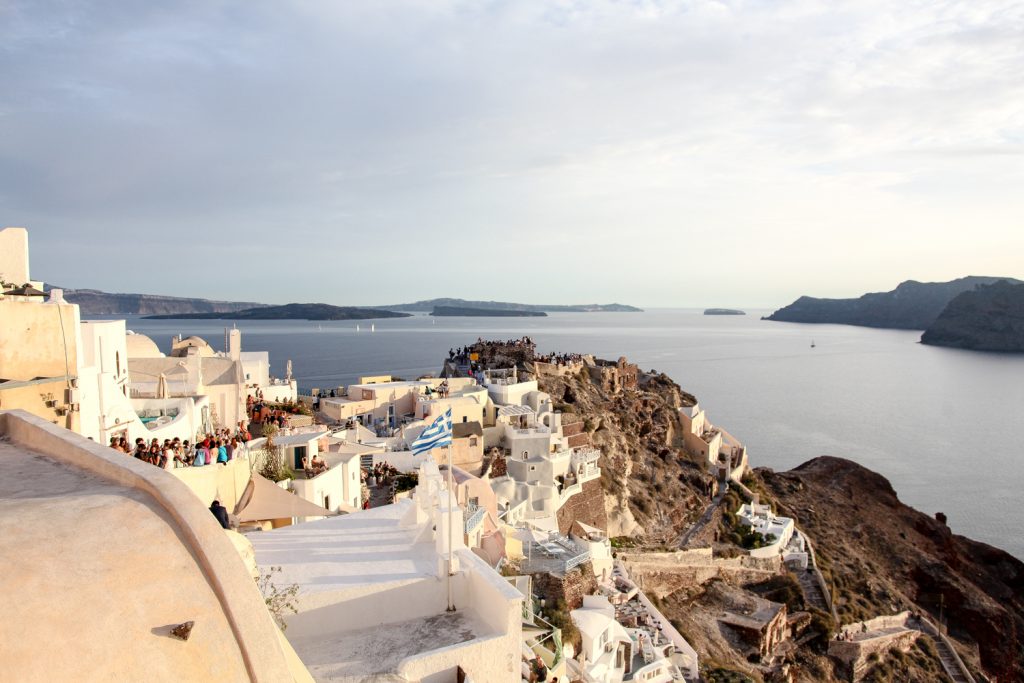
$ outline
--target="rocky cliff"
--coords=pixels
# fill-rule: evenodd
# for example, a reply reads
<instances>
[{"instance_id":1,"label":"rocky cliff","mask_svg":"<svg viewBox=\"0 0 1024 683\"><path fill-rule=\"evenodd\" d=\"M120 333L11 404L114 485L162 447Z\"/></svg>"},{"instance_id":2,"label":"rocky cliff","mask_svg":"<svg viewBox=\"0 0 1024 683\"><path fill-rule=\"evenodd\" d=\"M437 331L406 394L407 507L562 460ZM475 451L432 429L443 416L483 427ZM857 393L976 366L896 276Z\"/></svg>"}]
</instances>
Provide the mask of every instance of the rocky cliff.
<instances>
[{"instance_id":1,"label":"rocky cliff","mask_svg":"<svg viewBox=\"0 0 1024 683\"><path fill-rule=\"evenodd\" d=\"M971 665L1002 681L1024 681L1024 567L1024 563L998 549L952 533L944 523L902 504L886 478L848 460L821 456L785 473L762 469L755 471L763 489L777 504L779 513L794 517L814 541L821 569L832 585L840 620L846 623L906 609L929 614L936 621L941 617L948 625L949 633L959 644L959 654Z\"/></svg>"},{"instance_id":2,"label":"rocky cliff","mask_svg":"<svg viewBox=\"0 0 1024 683\"><path fill-rule=\"evenodd\" d=\"M921 342L927 344L977 350L1007 352L1024 352L1024 284L1013 284L1004 281L986 286L982 286L972 291L962 293L951 301L939 316L922 335Z\"/></svg>"},{"instance_id":3,"label":"rocky cliff","mask_svg":"<svg viewBox=\"0 0 1024 683\"><path fill-rule=\"evenodd\" d=\"M805 573L785 568L779 560L754 560L735 543L735 513L746 487L733 486L703 529L703 538L677 552L681 533L691 528L707 508L713 480L702 459L687 454L681 443L678 408L696 401L664 374L642 371L622 358L616 363L587 358L567 366L536 362L530 349L517 346L500 357L488 356L500 368L513 364L538 379L541 390L550 394L572 433L602 449L600 492L592 486L558 517L564 531L574 518L600 525L599 496L603 496L608 530L621 559L664 615L700 653L705 680L834 682L851 680L846 664L826 653L837 625L802 584ZM959 655L973 672L1008 681L1024 679L1024 564L1001 550L952 534L940 516L937 520L902 504L886 479L850 461L823 456L785 473L760 468L743 480L763 502L773 503L776 513L792 517L815 545L819 565L832 591L841 625L907 610L946 623ZM888 651L868 661L861 681L947 681L934 637L921 635L906 652ZM723 623L723 613L746 614L748 604L766 604L776 609L785 604L791 638L764 660Z\"/></svg>"},{"instance_id":4,"label":"rocky cliff","mask_svg":"<svg viewBox=\"0 0 1024 683\"><path fill-rule=\"evenodd\" d=\"M619 371L615 364L596 366L581 365L576 371L562 374L548 374L540 363L538 377L541 390L551 394L558 409L582 417L592 445L601 449L602 486L605 494L609 535L614 536L643 536L651 543L670 543L701 515L709 498L713 478L696 458L687 454L682 445L678 409L685 403L693 404L695 398L681 390L671 379L661 373L636 371L636 388L627 388L613 376ZM630 370L622 370L631 377Z\"/></svg>"},{"instance_id":5,"label":"rocky cliff","mask_svg":"<svg viewBox=\"0 0 1024 683\"><path fill-rule=\"evenodd\" d=\"M935 320L951 300L962 293L1006 278L971 276L947 282L933 283L905 281L890 292L870 293L854 299L826 299L803 296L793 303L767 316L767 320L788 322L848 324L869 327L924 330Z\"/></svg>"}]
</instances>

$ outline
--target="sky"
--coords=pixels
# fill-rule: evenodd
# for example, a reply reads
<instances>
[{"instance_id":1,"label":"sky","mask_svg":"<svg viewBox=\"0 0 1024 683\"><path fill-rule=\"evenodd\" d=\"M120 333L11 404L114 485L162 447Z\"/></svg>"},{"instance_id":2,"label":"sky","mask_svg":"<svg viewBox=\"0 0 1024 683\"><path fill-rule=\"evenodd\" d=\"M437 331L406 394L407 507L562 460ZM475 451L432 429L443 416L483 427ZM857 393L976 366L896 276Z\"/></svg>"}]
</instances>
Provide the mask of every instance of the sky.
<instances>
[{"instance_id":1,"label":"sky","mask_svg":"<svg viewBox=\"0 0 1024 683\"><path fill-rule=\"evenodd\" d=\"M0 225L25 226L30 232L33 277L67 287L279 303L313 300L340 305L388 304L443 296L536 303L619 302L651 307L718 306L781 307L802 294L840 297L890 289L903 280L941 281L970 274L1024 277L1024 5L1019 0L687 1L298 0L61 2L0 0Z\"/></svg>"}]
</instances>

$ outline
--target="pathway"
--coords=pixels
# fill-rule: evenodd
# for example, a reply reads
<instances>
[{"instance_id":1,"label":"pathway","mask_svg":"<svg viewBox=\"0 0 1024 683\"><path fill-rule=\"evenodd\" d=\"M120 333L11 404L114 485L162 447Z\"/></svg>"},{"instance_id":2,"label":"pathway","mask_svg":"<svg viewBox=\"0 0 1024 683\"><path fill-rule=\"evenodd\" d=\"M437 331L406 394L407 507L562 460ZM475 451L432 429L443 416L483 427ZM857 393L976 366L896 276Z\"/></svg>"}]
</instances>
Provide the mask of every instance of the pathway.
<instances>
[{"instance_id":1,"label":"pathway","mask_svg":"<svg viewBox=\"0 0 1024 683\"><path fill-rule=\"evenodd\" d=\"M685 532L683 533L678 542L678 548L685 548L693 536L704 528L708 524L712 517L715 510L722 501L727 490L724 486L716 495L705 510L700 519Z\"/></svg>"},{"instance_id":2,"label":"pathway","mask_svg":"<svg viewBox=\"0 0 1024 683\"><path fill-rule=\"evenodd\" d=\"M931 621L919 619L915 621L908 621L907 626L930 636L933 642L942 665L947 674L954 683L975 683L974 678L970 675L962 661L945 639L941 635L937 627Z\"/></svg>"},{"instance_id":3,"label":"pathway","mask_svg":"<svg viewBox=\"0 0 1024 683\"><path fill-rule=\"evenodd\" d=\"M810 569L794 571L804 595L805 601L809 607L813 607L828 614L830 613L827 600L815 575Z\"/></svg>"},{"instance_id":4,"label":"pathway","mask_svg":"<svg viewBox=\"0 0 1024 683\"><path fill-rule=\"evenodd\" d=\"M391 491L391 487L388 485L368 486L370 494L370 507L374 508L389 504L393 502L393 497Z\"/></svg>"},{"instance_id":5,"label":"pathway","mask_svg":"<svg viewBox=\"0 0 1024 683\"><path fill-rule=\"evenodd\" d=\"M859 641L894 634L904 631L914 630L929 636L933 643L943 668L951 680L955 683L976 683L967 671L962 661L954 652L950 646L940 635L935 625L927 621L919 621L911 618L906 620L905 624L895 625L883 628L878 628L863 632L855 630L851 633L853 641Z\"/></svg>"}]
</instances>

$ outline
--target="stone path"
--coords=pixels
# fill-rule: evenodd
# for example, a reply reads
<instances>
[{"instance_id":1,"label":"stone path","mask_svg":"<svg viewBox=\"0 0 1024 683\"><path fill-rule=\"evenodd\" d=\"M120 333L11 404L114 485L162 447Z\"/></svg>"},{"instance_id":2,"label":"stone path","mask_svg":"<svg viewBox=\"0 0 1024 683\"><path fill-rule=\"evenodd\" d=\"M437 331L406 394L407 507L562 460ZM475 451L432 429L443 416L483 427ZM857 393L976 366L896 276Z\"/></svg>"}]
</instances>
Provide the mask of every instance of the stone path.
<instances>
[{"instance_id":1,"label":"stone path","mask_svg":"<svg viewBox=\"0 0 1024 683\"><path fill-rule=\"evenodd\" d=\"M948 645L940 638L934 636L933 641L942 664L946 672L955 683L974 683L965 674L961 669L959 663Z\"/></svg>"},{"instance_id":2,"label":"stone path","mask_svg":"<svg viewBox=\"0 0 1024 683\"><path fill-rule=\"evenodd\" d=\"M803 592L805 600L808 606L821 610L827 614L830 613L827 601L818 582L816 577L812 571L808 569L806 570L799 570L794 572Z\"/></svg>"},{"instance_id":3,"label":"stone path","mask_svg":"<svg viewBox=\"0 0 1024 683\"><path fill-rule=\"evenodd\" d=\"M693 536L704 528L711 519L715 510L724 498L725 492L724 487L715 497L705 510L700 519L681 536L678 543L678 547L685 548Z\"/></svg>"},{"instance_id":4,"label":"stone path","mask_svg":"<svg viewBox=\"0 0 1024 683\"><path fill-rule=\"evenodd\" d=\"M975 683L974 679L969 674L951 648L939 634L937 628L930 622L921 623L910 621L907 626L930 636L934 644L941 663L947 674L954 683Z\"/></svg>"},{"instance_id":5,"label":"stone path","mask_svg":"<svg viewBox=\"0 0 1024 683\"><path fill-rule=\"evenodd\" d=\"M903 631L915 630L930 637L936 649L937 654L946 673L954 683L975 683L975 681L963 667L961 662L944 640L939 636L936 628L933 624L926 622L922 623L911 619L903 625L871 630L863 633L857 632L852 633L853 640L857 641L894 634Z\"/></svg>"},{"instance_id":6,"label":"stone path","mask_svg":"<svg viewBox=\"0 0 1024 683\"><path fill-rule=\"evenodd\" d=\"M374 508L389 504L393 502L390 487L391 486L379 485L377 486L370 486L368 487L370 494L370 507Z\"/></svg>"}]
</instances>

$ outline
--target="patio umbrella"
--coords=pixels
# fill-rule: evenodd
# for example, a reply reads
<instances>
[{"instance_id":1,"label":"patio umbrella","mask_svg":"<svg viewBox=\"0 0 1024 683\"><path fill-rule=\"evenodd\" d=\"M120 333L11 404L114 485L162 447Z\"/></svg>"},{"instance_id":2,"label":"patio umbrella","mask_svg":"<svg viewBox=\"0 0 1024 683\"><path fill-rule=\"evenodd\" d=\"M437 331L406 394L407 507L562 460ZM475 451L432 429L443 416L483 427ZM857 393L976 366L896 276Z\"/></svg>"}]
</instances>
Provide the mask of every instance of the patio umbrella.
<instances>
[{"instance_id":1,"label":"patio umbrella","mask_svg":"<svg viewBox=\"0 0 1024 683\"><path fill-rule=\"evenodd\" d=\"M530 528L520 528L515 531L514 537L522 541L527 545L528 555L528 559L532 559L532 544L535 543L539 544L547 541L549 537L548 533L536 531Z\"/></svg>"},{"instance_id":2,"label":"patio umbrella","mask_svg":"<svg viewBox=\"0 0 1024 683\"><path fill-rule=\"evenodd\" d=\"M169 396L167 380L165 373L159 373L156 392L156 398L161 399L167 399Z\"/></svg>"}]
</instances>

